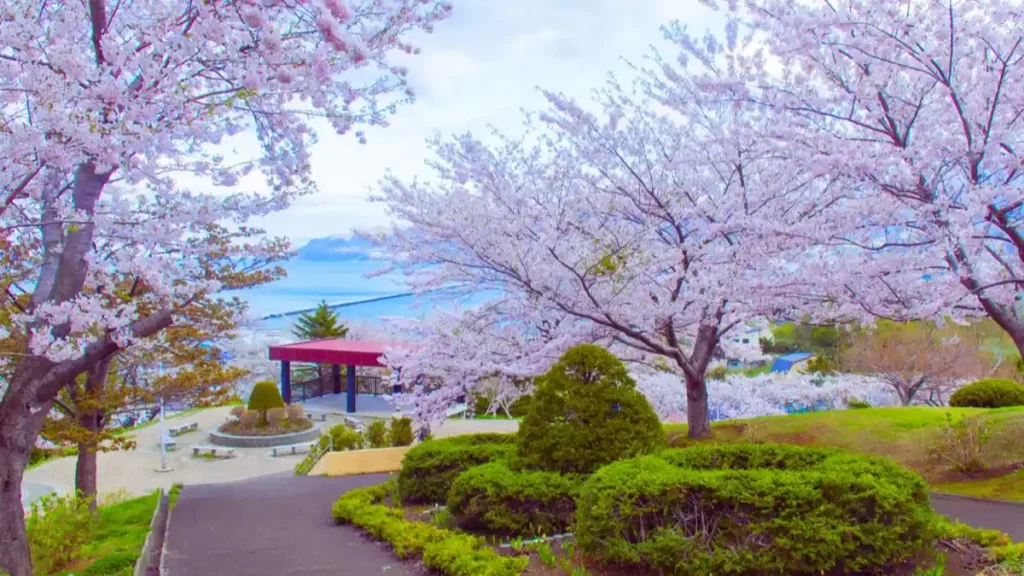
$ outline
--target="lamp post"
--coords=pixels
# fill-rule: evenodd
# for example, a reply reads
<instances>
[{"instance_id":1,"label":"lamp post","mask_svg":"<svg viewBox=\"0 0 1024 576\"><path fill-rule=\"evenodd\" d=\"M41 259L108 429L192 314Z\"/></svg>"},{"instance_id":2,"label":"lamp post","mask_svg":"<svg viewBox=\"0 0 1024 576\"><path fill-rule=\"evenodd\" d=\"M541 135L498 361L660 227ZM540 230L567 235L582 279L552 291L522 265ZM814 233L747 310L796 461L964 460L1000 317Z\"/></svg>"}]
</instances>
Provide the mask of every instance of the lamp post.
<instances>
[{"instance_id":1,"label":"lamp post","mask_svg":"<svg viewBox=\"0 0 1024 576\"><path fill-rule=\"evenodd\" d=\"M160 447L160 467L155 470L158 472L168 472L173 469L167 465L166 450L166 435L165 420L164 399L163 394L160 394L160 437L159 441ZM158 364L158 371L159 375L163 376L163 364L162 362Z\"/></svg>"}]
</instances>

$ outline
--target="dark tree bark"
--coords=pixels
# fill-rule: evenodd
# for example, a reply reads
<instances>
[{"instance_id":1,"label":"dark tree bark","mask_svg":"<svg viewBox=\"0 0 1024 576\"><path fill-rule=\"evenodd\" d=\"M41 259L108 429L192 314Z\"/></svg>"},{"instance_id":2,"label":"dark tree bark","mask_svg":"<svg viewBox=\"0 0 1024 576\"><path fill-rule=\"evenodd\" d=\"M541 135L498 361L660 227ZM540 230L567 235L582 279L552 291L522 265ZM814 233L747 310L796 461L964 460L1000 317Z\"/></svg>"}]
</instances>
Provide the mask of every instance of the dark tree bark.
<instances>
[{"instance_id":1,"label":"dark tree bark","mask_svg":"<svg viewBox=\"0 0 1024 576\"><path fill-rule=\"evenodd\" d=\"M97 466L98 436L104 426L105 413L102 409L103 395L113 354L90 368L87 373L84 392L86 400L83 407L75 406L75 416L80 427L87 431L87 440L78 443L78 450L75 481L77 491L81 496L89 499L89 507L95 512L97 505L98 492L97 485Z\"/></svg>"},{"instance_id":2,"label":"dark tree bark","mask_svg":"<svg viewBox=\"0 0 1024 576\"><path fill-rule=\"evenodd\" d=\"M706 439L712 436L708 411L708 397L705 376L709 364L716 348L719 344L721 335L717 325L701 324L698 329L691 355L687 360L677 356L677 364L683 369L687 398L687 407L688 439ZM669 343L675 347L679 346L673 331L669 333Z\"/></svg>"},{"instance_id":3,"label":"dark tree bark","mask_svg":"<svg viewBox=\"0 0 1024 576\"><path fill-rule=\"evenodd\" d=\"M19 362L0 406L0 569L4 569L12 576L32 576L31 558L25 530L24 513L21 501L21 488L24 471L29 459L30 453L44 422L52 402L38 402L33 389L21 383L39 378L49 363L45 360L37 357L27 357Z\"/></svg>"},{"instance_id":4,"label":"dark tree bark","mask_svg":"<svg viewBox=\"0 0 1024 576\"><path fill-rule=\"evenodd\" d=\"M97 492L97 455L95 443L89 442L78 442L78 453L76 462L75 483L76 491L83 497L90 498L89 502L89 506L91 510L95 511L97 506L96 498Z\"/></svg>"},{"instance_id":5,"label":"dark tree bark","mask_svg":"<svg viewBox=\"0 0 1024 576\"><path fill-rule=\"evenodd\" d=\"M21 484L30 453L60 390L70 384L77 375L87 371L107 359L120 348L108 336L90 343L81 356L58 364L37 356L25 356L17 365L0 406L0 568L5 570L12 576L32 576L31 559L25 532L24 511L21 502ZM137 321L132 327L132 332L136 338L148 337L171 324L172 315L170 310L163 310Z\"/></svg>"},{"instance_id":6,"label":"dark tree bark","mask_svg":"<svg viewBox=\"0 0 1024 576\"><path fill-rule=\"evenodd\" d=\"M708 411L708 397L706 384L703 378L694 378L688 374L684 376L687 398L687 409L688 437L692 439L706 439L712 436Z\"/></svg>"}]
</instances>

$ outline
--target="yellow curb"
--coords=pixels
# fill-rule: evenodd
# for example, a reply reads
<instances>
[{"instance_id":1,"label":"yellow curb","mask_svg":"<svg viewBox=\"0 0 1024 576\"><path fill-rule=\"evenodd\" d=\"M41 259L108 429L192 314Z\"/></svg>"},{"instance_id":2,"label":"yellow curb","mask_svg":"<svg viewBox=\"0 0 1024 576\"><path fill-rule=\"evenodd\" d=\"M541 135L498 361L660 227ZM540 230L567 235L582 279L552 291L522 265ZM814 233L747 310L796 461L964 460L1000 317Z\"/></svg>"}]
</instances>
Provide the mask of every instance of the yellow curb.
<instances>
[{"instance_id":1,"label":"yellow curb","mask_svg":"<svg viewBox=\"0 0 1024 576\"><path fill-rule=\"evenodd\" d=\"M401 469L402 460L411 447L388 448L335 452L329 452L324 455L309 473L309 475L320 476L341 476L372 473L395 472Z\"/></svg>"}]
</instances>

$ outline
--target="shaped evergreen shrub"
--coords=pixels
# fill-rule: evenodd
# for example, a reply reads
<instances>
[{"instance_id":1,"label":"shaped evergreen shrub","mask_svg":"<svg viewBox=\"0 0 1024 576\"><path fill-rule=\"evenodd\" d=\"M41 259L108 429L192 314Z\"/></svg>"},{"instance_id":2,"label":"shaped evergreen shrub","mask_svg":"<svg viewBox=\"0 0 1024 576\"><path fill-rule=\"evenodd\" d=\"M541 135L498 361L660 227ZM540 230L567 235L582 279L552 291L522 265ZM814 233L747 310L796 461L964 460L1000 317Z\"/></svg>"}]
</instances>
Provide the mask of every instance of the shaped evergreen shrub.
<instances>
[{"instance_id":1,"label":"shaped evergreen shrub","mask_svg":"<svg viewBox=\"0 0 1024 576\"><path fill-rule=\"evenodd\" d=\"M389 434L391 445L395 447L409 446L413 443L414 437L411 418L405 417L400 418L393 418L390 422L390 429Z\"/></svg>"},{"instance_id":2,"label":"shaped evergreen shrub","mask_svg":"<svg viewBox=\"0 0 1024 576\"><path fill-rule=\"evenodd\" d=\"M401 500L406 503L445 503L452 483L458 475L469 468L500 459L507 459L516 455L515 434L476 434L422 442L405 455L398 478L398 487Z\"/></svg>"},{"instance_id":3,"label":"shaped evergreen shrub","mask_svg":"<svg viewBox=\"0 0 1024 576\"><path fill-rule=\"evenodd\" d=\"M471 468L459 475L452 484L447 501L447 508L459 526L467 530L482 531L509 536L552 535L568 532L575 521L576 496L582 483L582 478L565 476L552 472L525 470L512 470L506 461L497 461Z\"/></svg>"},{"instance_id":4,"label":"shaped evergreen shrub","mask_svg":"<svg viewBox=\"0 0 1024 576\"><path fill-rule=\"evenodd\" d=\"M610 462L651 452L664 447L664 431L655 413L645 397L639 391L620 360L600 346L586 344L572 348L543 376L537 379L537 387L518 432L519 454L524 464L530 468L567 473L589 473Z\"/></svg>"},{"instance_id":5,"label":"shaped evergreen shrub","mask_svg":"<svg viewBox=\"0 0 1024 576\"><path fill-rule=\"evenodd\" d=\"M886 459L843 454L835 451L770 445L742 446L728 445L672 450L610 464L588 478L578 497L576 540L582 551L614 564L632 567L642 573L689 574L820 574L879 573L932 545L936 523L923 479Z\"/></svg>"},{"instance_id":6,"label":"shaped evergreen shrub","mask_svg":"<svg viewBox=\"0 0 1024 576\"><path fill-rule=\"evenodd\" d=\"M277 428L287 415L284 407L277 407L267 410L266 419L271 428Z\"/></svg>"},{"instance_id":7,"label":"shaped evergreen shrub","mask_svg":"<svg viewBox=\"0 0 1024 576\"><path fill-rule=\"evenodd\" d=\"M951 396L949 402L950 406L957 407L995 408L1017 406L1024 406L1024 386L1010 380L992 379L983 379L963 387L954 392Z\"/></svg>"},{"instance_id":8,"label":"shaped evergreen shrub","mask_svg":"<svg viewBox=\"0 0 1024 576\"><path fill-rule=\"evenodd\" d=\"M328 434L320 437L319 442L323 447L333 451L340 451L355 450L363 448L365 443L365 439L363 435L343 424L337 424L329 429Z\"/></svg>"},{"instance_id":9,"label":"shaped evergreen shrub","mask_svg":"<svg viewBox=\"0 0 1024 576\"><path fill-rule=\"evenodd\" d=\"M294 403L293 404L289 404L286 408L288 419L297 421L305 418L305 414L303 405Z\"/></svg>"},{"instance_id":10,"label":"shaped evergreen shrub","mask_svg":"<svg viewBox=\"0 0 1024 576\"><path fill-rule=\"evenodd\" d=\"M261 381L255 383L248 400L247 407L250 410L254 410L260 413L261 417L265 420L267 411L273 408L282 407L286 407L276 383L269 381Z\"/></svg>"},{"instance_id":11,"label":"shaped evergreen shrub","mask_svg":"<svg viewBox=\"0 0 1024 576\"><path fill-rule=\"evenodd\" d=\"M373 419L366 429L365 436L368 447L373 448L383 448L390 445L390 437L388 423L383 420L377 419Z\"/></svg>"}]
</instances>

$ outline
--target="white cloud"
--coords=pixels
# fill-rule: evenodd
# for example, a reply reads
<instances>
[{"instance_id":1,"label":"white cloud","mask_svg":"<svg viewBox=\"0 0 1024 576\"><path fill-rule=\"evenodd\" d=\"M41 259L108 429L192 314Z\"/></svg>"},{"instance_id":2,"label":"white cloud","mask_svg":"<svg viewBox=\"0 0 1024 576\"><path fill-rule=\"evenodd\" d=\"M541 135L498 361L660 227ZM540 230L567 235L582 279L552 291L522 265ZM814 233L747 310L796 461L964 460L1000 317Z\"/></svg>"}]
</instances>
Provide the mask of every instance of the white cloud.
<instances>
[{"instance_id":1,"label":"white cloud","mask_svg":"<svg viewBox=\"0 0 1024 576\"><path fill-rule=\"evenodd\" d=\"M325 125L313 150L313 175L320 193L300 199L292 208L260 222L271 234L289 236L297 246L312 238L347 233L353 228L384 226L389 221L381 206L367 202L369 190L388 169L405 178L428 174L423 162L429 155L425 140L437 131L443 134L473 132L482 135L490 124L503 131L518 132L522 118L520 108L534 109L544 104L537 86L585 99L590 90L601 85L609 71L623 72L627 69L621 58L638 61L655 45L671 53L661 39L659 26L674 18L686 22L694 32L720 27L720 20L693 0L454 0L453 18L439 24L433 34L416 39L422 55L408 58L410 80L419 98L415 104L401 108L388 128L367 130L368 143L360 146L352 136L338 137Z\"/></svg>"}]
</instances>

